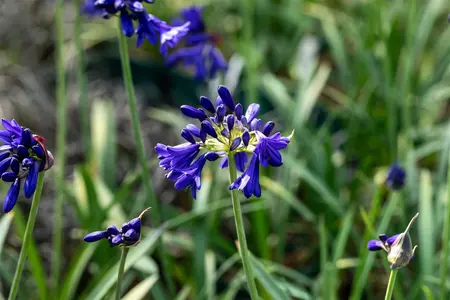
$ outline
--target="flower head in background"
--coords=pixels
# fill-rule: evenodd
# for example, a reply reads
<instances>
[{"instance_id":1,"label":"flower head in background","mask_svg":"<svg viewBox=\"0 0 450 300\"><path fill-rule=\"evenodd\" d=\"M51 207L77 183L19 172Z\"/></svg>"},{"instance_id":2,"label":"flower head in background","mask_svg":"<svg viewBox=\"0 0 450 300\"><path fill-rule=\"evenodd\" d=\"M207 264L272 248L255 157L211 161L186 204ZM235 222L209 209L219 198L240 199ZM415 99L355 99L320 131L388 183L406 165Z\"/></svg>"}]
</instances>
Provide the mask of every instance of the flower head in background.
<instances>
[{"instance_id":1,"label":"flower head in background","mask_svg":"<svg viewBox=\"0 0 450 300\"><path fill-rule=\"evenodd\" d=\"M21 187L23 181L24 195L27 198L32 198L37 186L38 173L46 170L52 167L54 161L51 152L46 149L45 141L42 137L32 134L30 129L22 127L14 120L8 120L2 119L2 124L5 130L0 130L0 141L4 143L0 148L0 173L1 179L5 182L12 183L5 197L3 205L3 209L5 213L11 211L17 202Z\"/></svg>"},{"instance_id":2,"label":"flower head in background","mask_svg":"<svg viewBox=\"0 0 450 300\"><path fill-rule=\"evenodd\" d=\"M407 227L405 231L399 234L389 237L384 234L379 235L379 240L370 240L368 243L368 251L374 251L385 250L388 254L387 258L390 265L391 269L398 269L406 266L413 259L414 255L417 245L413 247L409 233L411 226L416 218L418 217L419 213L417 213L411 220Z\"/></svg>"},{"instance_id":3,"label":"flower head in background","mask_svg":"<svg viewBox=\"0 0 450 300\"><path fill-rule=\"evenodd\" d=\"M405 183L406 177L406 171L401 167L397 164L393 163L390 167L387 174L386 179L386 185L390 188L394 190L399 190L403 188Z\"/></svg>"},{"instance_id":4,"label":"flower head in background","mask_svg":"<svg viewBox=\"0 0 450 300\"><path fill-rule=\"evenodd\" d=\"M105 230L92 232L88 234L84 237L84 242L94 242L98 241L102 239L107 239L111 247L118 246L124 246L128 247L137 245L141 238L141 220L145 212L146 212L151 208L147 208L137 217L123 224L120 230L115 226L110 226Z\"/></svg>"},{"instance_id":5,"label":"flower head in background","mask_svg":"<svg viewBox=\"0 0 450 300\"><path fill-rule=\"evenodd\" d=\"M203 7L199 6L192 6L181 10L180 17L174 20L173 24L178 25L183 24L183 22L189 22L189 32L184 38L186 46L175 51L167 57L167 64L171 67L177 64L181 64L185 66L193 67L195 70L195 78L202 81L208 78L214 78L219 71L224 71L228 68L227 63L217 45L219 40L217 34L209 33L207 32L202 15Z\"/></svg>"},{"instance_id":6,"label":"flower head in background","mask_svg":"<svg viewBox=\"0 0 450 300\"><path fill-rule=\"evenodd\" d=\"M167 55L167 49L176 45L181 37L185 36L189 29L189 22L175 26L170 26L165 22L152 15L147 13L143 3L153 3L153 0L86 0L82 10L86 14L93 16L100 14L106 19L119 14L121 21L122 31L125 36L132 37L136 32L137 36L136 47L142 46L144 39L155 45L160 41L160 50L163 55ZM136 29L135 27L135 21L137 24Z\"/></svg>"},{"instance_id":7,"label":"flower head in background","mask_svg":"<svg viewBox=\"0 0 450 300\"><path fill-rule=\"evenodd\" d=\"M272 134L275 124L271 121L264 124L257 117L260 107L257 103L250 104L245 113L241 104L235 104L229 91L225 86L219 86L216 107L207 97L200 97L201 109L186 105L181 106L181 111L185 116L200 121L200 126L189 124L181 131L181 135L187 142L176 146L170 146L159 144L155 147L160 162L159 166L165 170L168 178L175 182L175 188L179 189L190 188L193 197L196 198L196 193L201 187L201 173L206 161L214 161L222 156L221 167L224 168L228 166L228 154L233 156L237 170L243 173L228 188L241 190L248 199L253 195L257 197L261 196L261 190L259 182L259 169L260 165L264 167L271 166L278 167L282 165L282 158L279 151L287 147L291 137L283 137L279 132ZM248 155L252 156L248 163Z\"/></svg>"}]
</instances>

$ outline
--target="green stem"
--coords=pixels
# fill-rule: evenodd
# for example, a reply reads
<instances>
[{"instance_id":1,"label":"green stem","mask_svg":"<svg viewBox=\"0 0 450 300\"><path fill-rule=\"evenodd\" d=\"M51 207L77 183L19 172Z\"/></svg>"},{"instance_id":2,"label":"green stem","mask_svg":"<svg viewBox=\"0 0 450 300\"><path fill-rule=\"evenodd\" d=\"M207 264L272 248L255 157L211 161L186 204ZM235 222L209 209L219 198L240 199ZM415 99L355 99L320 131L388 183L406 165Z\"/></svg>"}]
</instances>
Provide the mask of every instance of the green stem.
<instances>
[{"instance_id":1,"label":"green stem","mask_svg":"<svg viewBox=\"0 0 450 300\"><path fill-rule=\"evenodd\" d=\"M442 258L444 263L441 264L441 280L440 284L441 290L441 295L440 299L446 299L447 289L446 284L448 272L448 259L449 255L450 225L450 146L448 152L449 157L448 161L447 184L447 188L449 200L447 202L447 212L446 217L444 222L444 226L442 240L443 248L442 252L444 253Z\"/></svg>"},{"instance_id":2,"label":"green stem","mask_svg":"<svg viewBox=\"0 0 450 300\"><path fill-rule=\"evenodd\" d=\"M233 209L237 234L239 245L241 258L244 270L247 280L250 293L251 299L258 300L259 298L258 292L257 290L252 268L250 264L249 256L249 252L247 246L246 238L242 215L241 210L240 202L237 195L237 190L231 190L231 196L233 205ZM236 180L237 176L236 168L234 158L234 154L228 154L229 166L229 174L230 184Z\"/></svg>"},{"instance_id":3,"label":"green stem","mask_svg":"<svg viewBox=\"0 0 450 300\"><path fill-rule=\"evenodd\" d=\"M63 54L64 38L64 33L63 10L64 0L56 0L55 20L56 40L56 64L57 80L56 84L57 94L57 135L56 139L57 146L56 161L58 165L56 175L56 189L57 195L54 207L54 220L53 243L51 274L51 283L55 293L59 286L61 257L62 247L62 237L64 189L65 159L65 148L67 120L67 106L66 95L64 58Z\"/></svg>"},{"instance_id":4,"label":"green stem","mask_svg":"<svg viewBox=\"0 0 450 300\"><path fill-rule=\"evenodd\" d=\"M75 29L74 27L75 35L75 44L77 57L76 70L76 77L79 100L81 130L84 148L85 158L88 159L90 155L90 140L89 117L89 105L87 93L87 80L85 72L85 63L84 50L82 44L81 36L82 32L82 22L81 9L84 0L77 0L77 6L75 20Z\"/></svg>"},{"instance_id":5,"label":"green stem","mask_svg":"<svg viewBox=\"0 0 450 300\"><path fill-rule=\"evenodd\" d=\"M37 214L43 188L44 178L44 172L40 172L38 178L37 187L33 197L32 204L30 211L29 216L26 227L23 240L18 262L15 273L10 292L8 299L12 300L16 298L19 287L20 280L26 260L33 230L36 219Z\"/></svg>"},{"instance_id":6,"label":"green stem","mask_svg":"<svg viewBox=\"0 0 450 300\"><path fill-rule=\"evenodd\" d=\"M145 192L152 208L151 211L153 224L156 228L161 224L159 203L157 202L153 192L146 154L141 131L139 118L131 70L127 40L122 31L120 18L117 18L117 25L119 46L121 62L124 84L128 99L134 137L136 145L138 157L138 161L142 169L142 180ZM163 267L163 273L164 277L172 296L175 294L175 286L172 279L168 271L170 266L164 250L163 251L164 246L161 238L158 243L157 253L161 260Z\"/></svg>"},{"instance_id":7,"label":"green stem","mask_svg":"<svg viewBox=\"0 0 450 300\"><path fill-rule=\"evenodd\" d=\"M391 270L391 271L388 284L386 291L385 298L385 300L390 300L392 297L394 289L395 281L398 270Z\"/></svg>"},{"instance_id":8,"label":"green stem","mask_svg":"<svg viewBox=\"0 0 450 300\"><path fill-rule=\"evenodd\" d=\"M116 300L120 300L121 294L121 283L123 279L124 271L125 264L127 255L129 251L129 248L127 247L122 247L121 257L120 259L120 263L118 271L117 281L116 286L116 291L115 298Z\"/></svg>"},{"instance_id":9,"label":"green stem","mask_svg":"<svg viewBox=\"0 0 450 300\"><path fill-rule=\"evenodd\" d=\"M366 284L363 278L362 274L368 270L369 257L369 253L366 247L366 242L371 239L373 232L367 228L366 228L363 239L364 243L362 243L359 251L360 263L356 271L356 275L354 277L353 285L351 294L350 299L354 300L361 299L361 295ZM381 208L382 193L382 189L376 186L371 203L371 207L368 215L368 219L372 229L376 228L375 224L376 218L379 214L380 206Z\"/></svg>"}]
</instances>

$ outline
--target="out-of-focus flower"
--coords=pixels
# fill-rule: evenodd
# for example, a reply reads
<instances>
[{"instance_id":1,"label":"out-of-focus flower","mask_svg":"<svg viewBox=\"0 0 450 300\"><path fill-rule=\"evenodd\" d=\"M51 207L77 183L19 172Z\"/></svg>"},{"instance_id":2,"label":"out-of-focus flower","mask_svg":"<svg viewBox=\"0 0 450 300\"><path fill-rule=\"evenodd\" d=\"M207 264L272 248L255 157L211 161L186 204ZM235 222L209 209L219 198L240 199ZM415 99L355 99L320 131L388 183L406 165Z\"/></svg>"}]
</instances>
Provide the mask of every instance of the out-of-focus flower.
<instances>
[{"instance_id":1,"label":"out-of-focus flower","mask_svg":"<svg viewBox=\"0 0 450 300\"><path fill-rule=\"evenodd\" d=\"M12 183L5 197L3 205L3 209L5 213L11 211L17 202L21 187L23 181L24 195L27 198L32 198L37 186L38 173L46 170L52 167L54 160L51 152L46 149L45 143L45 139L31 133L30 129L22 127L14 119L10 121L2 118L2 124L5 130L0 130L0 141L4 143L0 148L0 173L1 179L5 182Z\"/></svg>"},{"instance_id":2,"label":"out-of-focus flower","mask_svg":"<svg viewBox=\"0 0 450 300\"><path fill-rule=\"evenodd\" d=\"M185 8L180 11L180 18L175 19L172 23L178 25L184 22L189 22L189 32L185 37L185 46L175 51L167 57L167 64L172 67L177 64L195 68L195 78L199 80L204 80L208 78L214 78L219 71L224 71L228 68L227 63L217 45L219 40L217 34L209 33L206 30L202 15L203 8L200 6L194 6Z\"/></svg>"},{"instance_id":3,"label":"out-of-focus flower","mask_svg":"<svg viewBox=\"0 0 450 300\"><path fill-rule=\"evenodd\" d=\"M407 175L405 170L397 164L393 163L390 167L387 174L386 179L386 185L390 188L394 190L399 190L403 188L405 183L406 177Z\"/></svg>"},{"instance_id":4,"label":"out-of-focus flower","mask_svg":"<svg viewBox=\"0 0 450 300\"><path fill-rule=\"evenodd\" d=\"M153 3L153 0L86 0L82 10L85 13L92 16L102 14L105 19L111 16L119 15L121 20L122 30L123 34L128 37L132 37L136 32L137 36L136 47L141 46L144 40L148 40L152 44L156 45L160 40L160 50L163 55L167 55L167 49L176 45L181 38L188 33L189 22L175 26L170 26L165 22L152 15L147 13L143 3ZM135 30L135 22L138 22Z\"/></svg>"},{"instance_id":5,"label":"out-of-focus flower","mask_svg":"<svg viewBox=\"0 0 450 300\"><path fill-rule=\"evenodd\" d=\"M110 226L105 230L92 232L88 234L84 237L84 242L94 242L98 241L102 239L107 239L111 247L118 246L124 246L128 247L137 245L139 243L141 236L141 220L145 212L146 212L151 208L147 208L137 217L123 224L120 230L115 226Z\"/></svg>"},{"instance_id":6,"label":"out-of-focus flower","mask_svg":"<svg viewBox=\"0 0 450 300\"><path fill-rule=\"evenodd\" d=\"M200 97L201 109L186 105L181 106L181 111L185 116L198 120L201 126L190 124L182 130L181 135L187 142L176 146L170 146L159 144L154 148L158 154L159 164L166 172L166 176L175 182L175 188L179 189L190 188L193 197L196 198L196 193L201 187L201 173L206 162L216 160L222 156L221 168L228 167L228 155L232 154L234 158L236 167L242 174L236 181L231 184L230 189L242 190L247 199L253 195L257 197L261 196L261 188L259 182L259 165L265 167L269 165L277 167L282 166L282 158L279 151L287 147L291 137L282 137L279 132L272 134L275 124L270 121L263 125L262 121L257 118L260 106L254 103L250 105L244 114L242 104L235 104L229 91L225 86L219 86L217 99L215 107L207 97ZM246 169L249 153L252 157Z\"/></svg>"},{"instance_id":7,"label":"out-of-focus flower","mask_svg":"<svg viewBox=\"0 0 450 300\"><path fill-rule=\"evenodd\" d=\"M384 234L379 235L379 240L370 240L367 247L369 251L374 251L385 250L388 254L387 258L390 265L391 269L398 269L406 266L413 259L414 255L417 245L413 247L409 233L411 226L416 218L418 217L419 213L417 213L411 220L407 227L405 231L390 237Z\"/></svg>"}]
</instances>

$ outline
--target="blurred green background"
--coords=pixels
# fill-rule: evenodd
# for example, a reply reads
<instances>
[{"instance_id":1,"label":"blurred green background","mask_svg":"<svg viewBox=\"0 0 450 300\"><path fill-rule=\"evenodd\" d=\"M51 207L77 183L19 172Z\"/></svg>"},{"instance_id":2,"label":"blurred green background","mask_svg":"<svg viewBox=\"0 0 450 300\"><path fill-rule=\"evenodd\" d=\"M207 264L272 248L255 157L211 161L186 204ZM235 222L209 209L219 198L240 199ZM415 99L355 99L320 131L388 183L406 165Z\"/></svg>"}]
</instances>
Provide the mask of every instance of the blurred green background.
<instances>
[{"instance_id":1,"label":"blurred green background","mask_svg":"<svg viewBox=\"0 0 450 300\"><path fill-rule=\"evenodd\" d=\"M227 73L208 83L198 82L183 68L167 69L156 47L149 45L134 49L134 40L130 39L130 54L153 185L163 211L161 218L166 222L163 232L153 228L150 216L143 218L146 226L140 246L130 251L124 299L249 299L234 241L236 237L227 185L228 175L214 163L205 168L202 188L195 202L188 191L176 191L158 167L153 147L159 142L173 145L180 142L179 132L187 122L176 109L183 104L197 105L200 94L215 99L217 84L228 85L236 101L243 103L258 102L262 105L263 120L275 120L279 130L286 135L296 129L290 146L282 152L285 164L282 168L264 170L261 177L262 198L242 199L247 236L257 279L265 299L379 299L384 293L389 273L384 253L368 253L365 247L368 239L375 239L381 233L392 235L402 231L416 211L421 213L411 232L413 243L419 245L414 262L399 272L394 299L438 299L450 284L447 280L441 285L440 270L449 260L443 254L442 233L450 196L448 178L450 139L449 107L450 87L450 27L447 19L450 3L444 0L412 1L399 0L349 1L256 0L190 1L160 0L148 7L148 12L169 21L185 6L203 4L207 29L222 36L221 48L230 65ZM149 204L143 193L121 73L114 20L83 17L81 40L85 53L89 105L91 150L86 153L81 132L79 93L76 82L75 17L78 5L68 0L64 7L65 61L67 74L68 120L67 159L64 209L64 235L61 284L55 295L49 279L54 200L55 196L54 171L47 177L27 266L19 295L20 299L110 299L120 252L107 244L87 245L81 240L86 233L112 224L119 225L135 216ZM47 139L48 148L55 154L56 101L55 86L53 0L3 0L0 4L0 117L15 119ZM7 296L17 260L25 223L30 201L22 198L14 213L0 216L0 292ZM406 188L394 194L383 186L386 170L392 162L397 162L408 171ZM171 264L166 269L152 256L156 237L162 234ZM172 295L161 272L173 278L176 286ZM2 196L8 187L0 184ZM374 210L373 202L381 204Z\"/></svg>"}]
</instances>

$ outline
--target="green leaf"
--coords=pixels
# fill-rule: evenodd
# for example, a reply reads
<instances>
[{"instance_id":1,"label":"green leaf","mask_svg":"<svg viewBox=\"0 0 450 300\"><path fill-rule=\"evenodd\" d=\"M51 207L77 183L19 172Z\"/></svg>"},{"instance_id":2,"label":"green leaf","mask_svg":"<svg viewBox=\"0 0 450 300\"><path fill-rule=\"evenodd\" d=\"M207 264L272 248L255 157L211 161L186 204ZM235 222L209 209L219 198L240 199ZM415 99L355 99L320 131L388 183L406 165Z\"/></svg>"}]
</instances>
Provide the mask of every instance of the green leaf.
<instances>
[{"instance_id":1,"label":"green leaf","mask_svg":"<svg viewBox=\"0 0 450 300\"><path fill-rule=\"evenodd\" d=\"M146 298L147 295L154 285L159 279L159 275L157 274L153 274L133 287L126 295L122 297L122 300L138 300Z\"/></svg>"}]
</instances>

